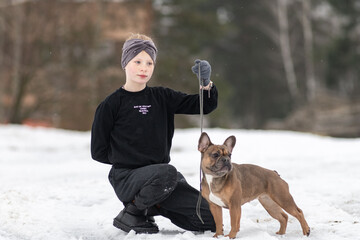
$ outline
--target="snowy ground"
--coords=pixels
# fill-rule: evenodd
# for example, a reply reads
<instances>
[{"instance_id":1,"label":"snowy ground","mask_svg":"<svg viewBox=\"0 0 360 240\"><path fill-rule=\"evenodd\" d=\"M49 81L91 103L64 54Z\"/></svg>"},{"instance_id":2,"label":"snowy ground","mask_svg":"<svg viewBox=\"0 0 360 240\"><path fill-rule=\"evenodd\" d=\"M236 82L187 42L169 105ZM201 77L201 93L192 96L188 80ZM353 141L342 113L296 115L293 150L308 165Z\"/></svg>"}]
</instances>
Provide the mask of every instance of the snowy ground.
<instances>
[{"instance_id":1,"label":"snowy ground","mask_svg":"<svg viewBox=\"0 0 360 240\"><path fill-rule=\"evenodd\" d=\"M90 133L6 125L0 125L0 239L75 239L91 239L95 240L108 239L152 239L156 240L181 239L212 239L212 232L199 233L187 232L173 225L165 218L155 217L160 229L160 234L150 235L135 235L133 231L127 234L113 227L112 220L122 208L107 180L109 166L91 160L89 149ZM360 239L360 139L338 139L298 133L274 131L252 131L214 129L206 131L214 143L221 143L230 135L234 135L238 138L233 154L233 161L239 163L251 163L275 170L289 183L291 192L299 207L304 211L306 219L311 228L311 234L309 238L302 236L300 225L295 218L290 216L286 235L280 236L275 234L279 226L277 221L272 219L257 201L244 205L240 231L236 237L243 239L260 239L264 240L277 239L319 239L328 240L347 239L351 240ZM197 151L197 143L200 133L198 129L191 130L176 130L172 152L172 162L195 188L199 189L199 167L200 155ZM230 229L228 211L224 209L224 229L226 234Z\"/></svg>"}]
</instances>

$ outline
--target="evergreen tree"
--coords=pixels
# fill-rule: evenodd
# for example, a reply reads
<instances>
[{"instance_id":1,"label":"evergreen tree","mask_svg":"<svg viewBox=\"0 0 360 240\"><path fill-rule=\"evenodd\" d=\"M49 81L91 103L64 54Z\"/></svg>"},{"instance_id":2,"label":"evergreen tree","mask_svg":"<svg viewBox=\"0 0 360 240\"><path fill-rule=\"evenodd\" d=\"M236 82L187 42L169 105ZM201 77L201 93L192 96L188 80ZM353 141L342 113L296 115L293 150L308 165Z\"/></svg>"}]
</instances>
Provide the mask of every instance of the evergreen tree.
<instances>
[{"instance_id":1,"label":"evergreen tree","mask_svg":"<svg viewBox=\"0 0 360 240\"><path fill-rule=\"evenodd\" d=\"M344 1L329 0L329 2L337 12L343 19L343 24L340 33L330 44L327 53L327 65L326 80L327 86L340 92L341 95L352 97L358 96L360 92L360 52L355 49L360 49L359 27L360 17L360 8L359 1L355 0L342 0Z\"/></svg>"}]
</instances>

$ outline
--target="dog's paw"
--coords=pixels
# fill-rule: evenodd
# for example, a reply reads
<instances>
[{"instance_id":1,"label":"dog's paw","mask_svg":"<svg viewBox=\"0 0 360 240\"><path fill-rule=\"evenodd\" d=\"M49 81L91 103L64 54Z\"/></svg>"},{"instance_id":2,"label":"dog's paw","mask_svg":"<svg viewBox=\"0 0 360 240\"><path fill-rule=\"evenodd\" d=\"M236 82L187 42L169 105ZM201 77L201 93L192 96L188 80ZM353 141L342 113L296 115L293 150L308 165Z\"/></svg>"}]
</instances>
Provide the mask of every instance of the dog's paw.
<instances>
[{"instance_id":1,"label":"dog's paw","mask_svg":"<svg viewBox=\"0 0 360 240\"><path fill-rule=\"evenodd\" d=\"M219 236L223 236L223 233L217 233L212 237L214 238L218 238Z\"/></svg>"},{"instance_id":2,"label":"dog's paw","mask_svg":"<svg viewBox=\"0 0 360 240\"><path fill-rule=\"evenodd\" d=\"M235 231L235 233L231 232L229 234L224 237L229 237L229 239L235 239L237 234Z\"/></svg>"}]
</instances>

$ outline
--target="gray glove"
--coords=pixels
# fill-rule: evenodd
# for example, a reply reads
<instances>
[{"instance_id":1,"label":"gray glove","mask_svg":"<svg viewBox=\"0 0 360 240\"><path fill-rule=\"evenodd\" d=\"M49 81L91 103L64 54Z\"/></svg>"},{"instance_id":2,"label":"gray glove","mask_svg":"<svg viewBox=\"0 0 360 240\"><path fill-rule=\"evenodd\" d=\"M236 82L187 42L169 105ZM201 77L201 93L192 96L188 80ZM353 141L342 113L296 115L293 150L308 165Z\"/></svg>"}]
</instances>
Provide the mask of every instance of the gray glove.
<instances>
[{"instance_id":1,"label":"gray glove","mask_svg":"<svg viewBox=\"0 0 360 240\"><path fill-rule=\"evenodd\" d=\"M204 60L201 60L197 59L196 61L195 59L195 64L192 68L192 72L199 78L199 65L200 67L201 87L202 86L206 86L210 83L211 67L211 66L208 61Z\"/></svg>"}]
</instances>

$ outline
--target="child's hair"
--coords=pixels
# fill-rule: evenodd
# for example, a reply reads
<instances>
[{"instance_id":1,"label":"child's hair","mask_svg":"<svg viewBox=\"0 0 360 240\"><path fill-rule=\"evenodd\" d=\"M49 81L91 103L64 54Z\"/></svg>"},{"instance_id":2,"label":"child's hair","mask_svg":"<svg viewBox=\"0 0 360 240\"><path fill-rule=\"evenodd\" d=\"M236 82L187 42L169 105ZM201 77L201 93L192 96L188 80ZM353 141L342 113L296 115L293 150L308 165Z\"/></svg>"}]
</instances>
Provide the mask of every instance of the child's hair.
<instances>
[{"instance_id":1,"label":"child's hair","mask_svg":"<svg viewBox=\"0 0 360 240\"><path fill-rule=\"evenodd\" d=\"M146 40L153 42L154 42L151 38L143 34L137 33L133 34L135 33L131 33L130 37L127 38L126 41L133 39L137 39Z\"/></svg>"}]
</instances>

